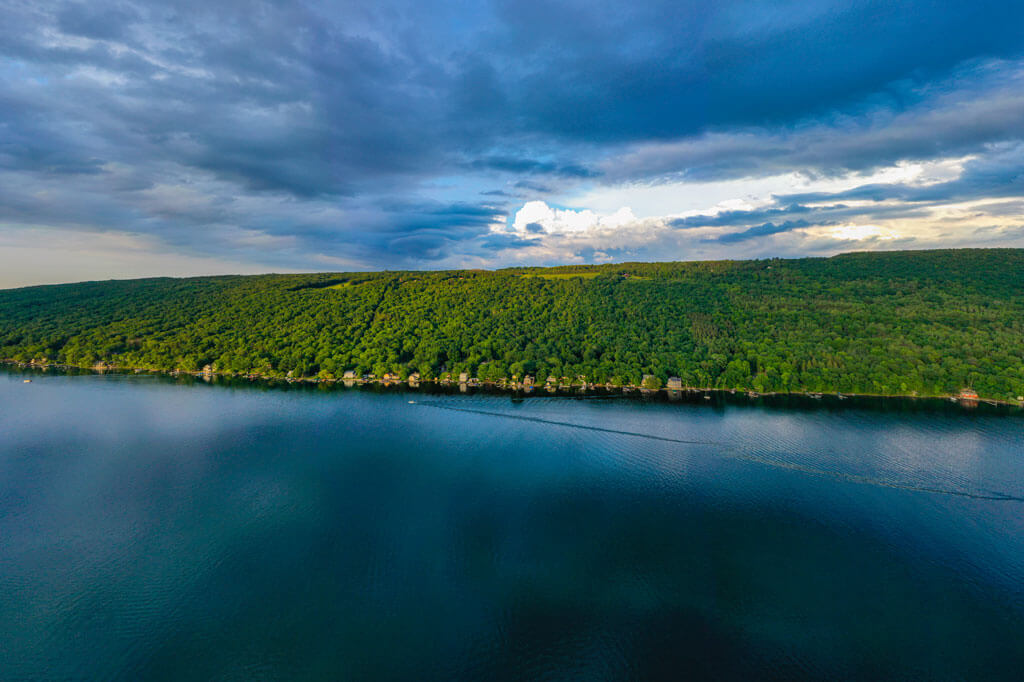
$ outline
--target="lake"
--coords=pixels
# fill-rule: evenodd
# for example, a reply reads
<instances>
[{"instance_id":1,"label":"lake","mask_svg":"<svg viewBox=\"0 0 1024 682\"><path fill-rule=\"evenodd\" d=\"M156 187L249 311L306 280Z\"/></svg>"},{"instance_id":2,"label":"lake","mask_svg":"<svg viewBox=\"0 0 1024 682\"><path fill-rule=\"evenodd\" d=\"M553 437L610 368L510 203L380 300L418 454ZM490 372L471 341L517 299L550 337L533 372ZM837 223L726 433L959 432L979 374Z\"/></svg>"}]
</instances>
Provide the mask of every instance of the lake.
<instances>
[{"instance_id":1,"label":"lake","mask_svg":"<svg viewBox=\"0 0 1024 682\"><path fill-rule=\"evenodd\" d=\"M646 680L715 679L1019 679L1024 665L1024 410L909 400L751 400L727 396L685 401L535 396L520 401L504 395L207 383L144 375L73 375L3 370L0 384L0 679Z\"/></svg>"}]
</instances>

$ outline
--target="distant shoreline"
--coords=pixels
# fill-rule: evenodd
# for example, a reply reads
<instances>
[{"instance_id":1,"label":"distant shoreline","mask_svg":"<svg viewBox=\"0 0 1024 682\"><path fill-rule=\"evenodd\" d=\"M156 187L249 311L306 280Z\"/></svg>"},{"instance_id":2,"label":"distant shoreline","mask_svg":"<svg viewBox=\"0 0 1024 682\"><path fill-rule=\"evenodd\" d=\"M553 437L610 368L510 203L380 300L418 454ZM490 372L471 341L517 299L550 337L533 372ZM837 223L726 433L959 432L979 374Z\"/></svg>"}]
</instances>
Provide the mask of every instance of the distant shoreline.
<instances>
[{"instance_id":1,"label":"distant shoreline","mask_svg":"<svg viewBox=\"0 0 1024 682\"><path fill-rule=\"evenodd\" d=\"M761 394L839 392L868 396L983 399L1010 404L1024 403L1019 321L1024 318L1024 294L1013 284L1024 280L1024 249L904 251L816 258L709 262L632 263L501 270L396 271L96 282L0 292L0 357L28 364L67 364L85 368L229 373L251 379L310 382L428 380L472 383L474 377L496 389L520 390L531 380L535 391L609 386L706 392L723 387Z\"/></svg>"},{"instance_id":2,"label":"distant shoreline","mask_svg":"<svg viewBox=\"0 0 1024 682\"><path fill-rule=\"evenodd\" d=\"M990 406L1024 408L1024 403L986 398L964 399L952 394L940 395L877 394L829 391L785 392L757 392L743 388L684 387L680 389L651 389L633 385L586 384L572 383L551 388L541 384L529 388L492 381L473 381L462 383L456 381L426 380L416 382L378 379L323 379L315 377L275 377L266 375L121 367L106 364L103 368L56 364L26 363L4 358L0 365L25 370L36 370L43 373L53 370L63 373L80 372L89 375L151 375L169 377L185 377L210 383L223 381L270 385L337 386L348 388L371 387L402 389L414 391L421 387L436 389L452 394L485 392L523 398L548 396L557 397L659 397L671 402L698 397L720 395L747 397L752 400L763 398L796 398L811 401L845 399L936 401L957 404L967 409L983 404Z\"/></svg>"}]
</instances>

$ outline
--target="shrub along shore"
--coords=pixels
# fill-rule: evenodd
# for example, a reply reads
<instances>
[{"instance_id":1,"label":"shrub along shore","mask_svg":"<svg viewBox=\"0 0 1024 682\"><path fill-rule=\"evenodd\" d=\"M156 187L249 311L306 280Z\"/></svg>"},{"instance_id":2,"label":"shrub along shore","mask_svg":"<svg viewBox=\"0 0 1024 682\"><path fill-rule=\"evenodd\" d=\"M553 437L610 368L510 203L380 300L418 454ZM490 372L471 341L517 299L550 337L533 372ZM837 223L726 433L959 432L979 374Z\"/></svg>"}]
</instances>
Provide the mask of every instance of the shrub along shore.
<instances>
[{"instance_id":1,"label":"shrub along shore","mask_svg":"<svg viewBox=\"0 0 1024 682\"><path fill-rule=\"evenodd\" d=\"M387 390L406 390L413 396L422 391L428 395L484 392L490 394L503 394L520 398L551 396L585 398L658 398L672 402L676 401L697 402L715 400L716 396L751 399L801 399L804 406L824 399L834 406L839 401L855 399L854 406L864 407L863 400L921 400L924 407L930 401L947 400L971 409L983 404L1004 408L1024 408L1024 400L999 400L952 395L946 396L922 396L918 395L799 392L759 392L707 387L651 388L640 385L595 384L571 381L528 386L516 381L480 381L476 379L462 383L450 378L421 381L362 377L354 379L329 379L318 377L281 377L209 372L187 372L180 370L148 370L112 367L90 368L51 364L24 363L4 358L0 363L25 372L28 379L44 376L52 370L65 374L131 376L146 375L182 379L214 385L300 386L327 388L375 388Z\"/></svg>"}]
</instances>

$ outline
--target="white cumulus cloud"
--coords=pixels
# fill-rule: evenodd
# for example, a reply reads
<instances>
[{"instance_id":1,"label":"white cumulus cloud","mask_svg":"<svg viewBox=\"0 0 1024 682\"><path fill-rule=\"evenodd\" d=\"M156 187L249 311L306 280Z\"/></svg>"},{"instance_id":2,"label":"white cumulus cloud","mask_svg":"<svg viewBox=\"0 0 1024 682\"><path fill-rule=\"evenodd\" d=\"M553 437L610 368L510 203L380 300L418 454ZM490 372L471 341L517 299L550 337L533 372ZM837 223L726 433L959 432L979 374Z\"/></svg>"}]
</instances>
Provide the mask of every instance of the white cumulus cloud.
<instances>
[{"instance_id":1,"label":"white cumulus cloud","mask_svg":"<svg viewBox=\"0 0 1024 682\"><path fill-rule=\"evenodd\" d=\"M528 202L513 216L510 225L515 232L526 234L537 232L536 225L540 225L546 234L563 234L582 233L594 230L613 229L636 223L638 220L629 207L622 207L611 213L602 214L589 209L578 210L553 208L543 201L537 200Z\"/></svg>"}]
</instances>

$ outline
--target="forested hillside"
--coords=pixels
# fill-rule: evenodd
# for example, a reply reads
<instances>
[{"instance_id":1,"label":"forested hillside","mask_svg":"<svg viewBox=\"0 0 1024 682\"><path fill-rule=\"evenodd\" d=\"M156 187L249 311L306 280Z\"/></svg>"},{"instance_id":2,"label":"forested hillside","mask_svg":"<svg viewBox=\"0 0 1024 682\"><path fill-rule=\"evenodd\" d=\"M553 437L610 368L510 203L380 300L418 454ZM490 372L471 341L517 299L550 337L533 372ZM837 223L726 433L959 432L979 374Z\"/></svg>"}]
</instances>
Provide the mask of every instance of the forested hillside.
<instances>
[{"instance_id":1,"label":"forested hillside","mask_svg":"<svg viewBox=\"0 0 1024 682\"><path fill-rule=\"evenodd\" d=\"M336 377L346 370L375 374L419 372L425 380L450 370L489 380L519 375L587 377L589 382L638 384L643 374L681 377L685 385L775 391L839 391L855 393L946 395L972 385L984 398L1013 399L1024 394L1024 251L1000 249L845 254L825 259L626 264L476 271L353 273L214 277L95 282L0 291L0 358L91 366L101 361L121 367L197 370L210 363L219 372Z\"/></svg>"}]
</instances>

